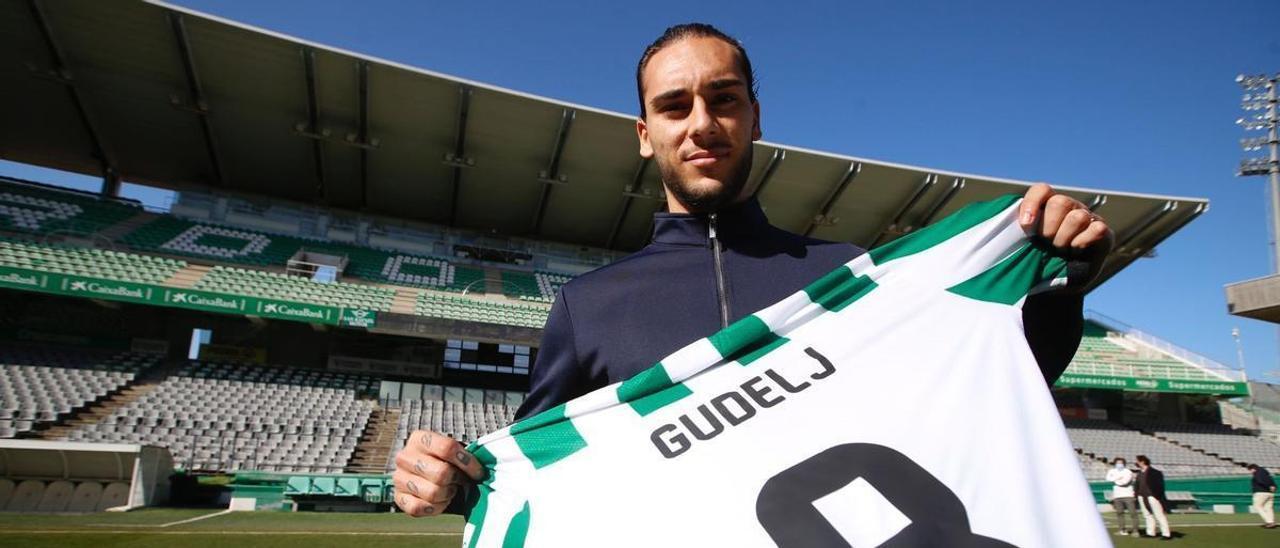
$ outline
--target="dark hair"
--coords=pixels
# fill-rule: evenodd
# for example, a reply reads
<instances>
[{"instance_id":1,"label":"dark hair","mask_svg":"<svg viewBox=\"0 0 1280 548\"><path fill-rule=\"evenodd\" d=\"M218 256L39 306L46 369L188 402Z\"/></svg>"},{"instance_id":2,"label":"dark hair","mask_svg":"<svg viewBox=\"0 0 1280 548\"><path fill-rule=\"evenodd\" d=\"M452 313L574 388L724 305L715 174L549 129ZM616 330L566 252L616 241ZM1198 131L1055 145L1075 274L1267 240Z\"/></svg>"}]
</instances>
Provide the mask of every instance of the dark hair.
<instances>
[{"instance_id":1,"label":"dark hair","mask_svg":"<svg viewBox=\"0 0 1280 548\"><path fill-rule=\"evenodd\" d=\"M1150 466L1151 462L1147 456L1143 455L1137 455L1136 460L1138 462L1145 465Z\"/></svg>"},{"instance_id":2,"label":"dark hair","mask_svg":"<svg viewBox=\"0 0 1280 548\"><path fill-rule=\"evenodd\" d=\"M757 100L758 89L749 58L741 42L709 24L695 22L676 25L666 29L663 34L647 47L639 61L636 71L636 83L640 106L640 114L642 118L647 114L644 98L643 72L653 55L670 44L684 39L700 37L717 38L729 44L735 48L737 55L738 67L745 77L746 81L749 100L753 103Z\"/></svg>"},{"instance_id":3,"label":"dark hair","mask_svg":"<svg viewBox=\"0 0 1280 548\"><path fill-rule=\"evenodd\" d=\"M1255 463L1249 463L1246 467L1246 469L1250 470L1254 470L1258 468L1258 465Z\"/></svg>"},{"instance_id":4,"label":"dark hair","mask_svg":"<svg viewBox=\"0 0 1280 548\"><path fill-rule=\"evenodd\" d=\"M1112 462L1113 464L1121 462L1125 462L1127 465L1127 460L1123 457L1115 457Z\"/></svg>"}]
</instances>

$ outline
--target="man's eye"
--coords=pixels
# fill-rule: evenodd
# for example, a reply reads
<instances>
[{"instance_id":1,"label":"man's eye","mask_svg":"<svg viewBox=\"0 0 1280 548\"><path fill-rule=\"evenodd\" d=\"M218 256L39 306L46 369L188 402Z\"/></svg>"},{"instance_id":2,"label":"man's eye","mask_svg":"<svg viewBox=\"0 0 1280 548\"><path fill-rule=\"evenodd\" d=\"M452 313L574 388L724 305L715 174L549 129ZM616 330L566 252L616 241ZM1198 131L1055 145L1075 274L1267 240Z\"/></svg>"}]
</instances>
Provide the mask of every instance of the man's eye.
<instances>
[{"instance_id":1,"label":"man's eye","mask_svg":"<svg viewBox=\"0 0 1280 548\"><path fill-rule=\"evenodd\" d=\"M716 102L721 103L728 103L733 102L737 100L737 96L732 94L723 94L716 97Z\"/></svg>"}]
</instances>

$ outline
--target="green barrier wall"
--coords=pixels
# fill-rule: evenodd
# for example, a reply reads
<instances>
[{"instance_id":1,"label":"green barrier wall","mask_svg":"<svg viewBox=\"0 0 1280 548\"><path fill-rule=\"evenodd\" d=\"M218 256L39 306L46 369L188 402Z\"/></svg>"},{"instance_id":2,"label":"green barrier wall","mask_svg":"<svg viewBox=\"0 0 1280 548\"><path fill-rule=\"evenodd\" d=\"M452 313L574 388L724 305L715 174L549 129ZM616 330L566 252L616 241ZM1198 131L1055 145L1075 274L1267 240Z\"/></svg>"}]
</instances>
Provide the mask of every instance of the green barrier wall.
<instances>
[{"instance_id":1,"label":"green barrier wall","mask_svg":"<svg viewBox=\"0 0 1280 548\"><path fill-rule=\"evenodd\" d=\"M1231 504L1238 513L1246 513L1250 511L1251 499L1250 476L1238 476L1200 477L1166 479L1166 492L1181 491L1190 491L1196 500L1198 508L1211 512L1214 505ZM1102 504L1107 502L1105 495L1112 487L1111 482L1089 482L1097 503Z\"/></svg>"}]
</instances>

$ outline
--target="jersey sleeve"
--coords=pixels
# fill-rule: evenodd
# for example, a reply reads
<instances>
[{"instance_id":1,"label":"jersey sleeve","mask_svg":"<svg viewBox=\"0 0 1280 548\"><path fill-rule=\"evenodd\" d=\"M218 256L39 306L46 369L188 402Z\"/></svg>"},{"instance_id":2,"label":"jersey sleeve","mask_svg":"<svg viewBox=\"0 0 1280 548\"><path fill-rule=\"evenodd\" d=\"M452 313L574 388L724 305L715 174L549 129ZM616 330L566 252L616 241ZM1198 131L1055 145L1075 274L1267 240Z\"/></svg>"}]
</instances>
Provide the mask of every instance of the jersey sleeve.
<instances>
[{"instance_id":1,"label":"jersey sleeve","mask_svg":"<svg viewBox=\"0 0 1280 548\"><path fill-rule=\"evenodd\" d=\"M855 273L865 274L878 283L892 283L901 280L945 290L972 299L1020 307L1028 296L1067 284L1068 262L1054 254L1050 244L1028 236L1016 220L1022 197L1012 194L988 201L970 204L940 221L874 249L850 264Z\"/></svg>"}]
</instances>

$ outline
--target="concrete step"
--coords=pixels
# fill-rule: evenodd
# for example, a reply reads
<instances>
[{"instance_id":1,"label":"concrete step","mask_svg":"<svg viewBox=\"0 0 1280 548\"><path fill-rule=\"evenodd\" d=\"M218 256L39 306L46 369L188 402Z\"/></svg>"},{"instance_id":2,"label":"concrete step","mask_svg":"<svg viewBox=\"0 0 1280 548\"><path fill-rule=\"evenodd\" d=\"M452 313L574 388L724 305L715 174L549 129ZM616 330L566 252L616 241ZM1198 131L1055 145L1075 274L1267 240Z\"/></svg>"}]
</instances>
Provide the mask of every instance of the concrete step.
<instances>
[{"instance_id":1,"label":"concrete step","mask_svg":"<svg viewBox=\"0 0 1280 548\"><path fill-rule=\"evenodd\" d=\"M400 410L379 407L374 410L358 443L351 460L344 470L349 473L385 473L387 464L390 458L400 415Z\"/></svg>"},{"instance_id":2,"label":"concrete step","mask_svg":"<svg viewBox=\"0 0 1280 548\"><path fill-rule=\"evenodd\" d=\"M414 314L418 297L421 292L417 289L402 287L394 287L396 293L392 300L391 312L402 314Z\"/></svg>"},{"instance_id":3,"label":"concrete step","mask_svg":"<svg viewBox=\"0 0 1280 548\"><path fill-rule=\"evenodd\" d=\"M71 431L86 425L97 424L117 410L129 404L154 390L167 378L168 368L163 366L141 373L132 383L117 391L109 394L90 404L74 415L45 430L39 432L39 438L49 440L57 440L67 437Z\"/></svg>"},{"instance_id":4,"label":"concrete step","mask_svg":"<svg viewBox=\"0 0 1280 548\"><path fill-rule=\"evenodd\" d=\"M503 295L504 293L501 271L495 268L489 267L485 267L485 292L490 295Z\"/></svg>"},{"instance_id":5,"label":"concrete step","mask_svg":"<svg viewBox=\"0 0 1280 548\"><path fill-rule=\"evenodd\" d=\"M159 215L145 211L141 211L133 216L97 232L96 236L111 241L115 241L122 237L131 233L138 228L154 219L159 217Z\"/></svg>"},{"instance_id":6,"label":"concrete step","mask_svg":"<svg viewBox=\"0 0 1280 548\"><path fill-rule=\"evenodd\" d=\"M212 270L213 266L194 264L188 264L188 265L163 282L163 285L174 287L187 289L191 288Z\"/></svg>"}]
</instances>

